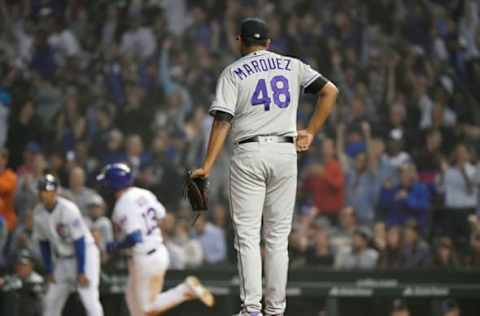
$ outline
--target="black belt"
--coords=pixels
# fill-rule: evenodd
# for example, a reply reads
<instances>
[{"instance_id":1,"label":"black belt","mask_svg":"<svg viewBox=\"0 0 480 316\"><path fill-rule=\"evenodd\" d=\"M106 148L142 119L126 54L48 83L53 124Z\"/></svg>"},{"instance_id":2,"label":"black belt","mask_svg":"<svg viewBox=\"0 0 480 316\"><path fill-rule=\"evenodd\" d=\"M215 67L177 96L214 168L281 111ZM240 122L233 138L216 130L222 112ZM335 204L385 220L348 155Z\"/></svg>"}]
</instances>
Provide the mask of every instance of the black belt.
<instances>
[{"instance_id":1,"label":"black belt","mask_svg":"<svg viewBox=\"0 0 480 316\"><path fill-rule=\"evenodd\" d=\"M146 253L148 254L146 255L150 255L156 252L157 250L158 249L154 248L152 249Z\"/></svg>"},{"instance_id":2,"label":"black belt","mask_svg":"<svg viewBox=\"0 0 480 316\"><path fill-rule=\"evenodd\" d=\"M294 137L288 136L255 136L250 138L239 141L238 144L242 144L254 142L277 143L293 143L295 142Z\"/></svg>"}]
</instances>

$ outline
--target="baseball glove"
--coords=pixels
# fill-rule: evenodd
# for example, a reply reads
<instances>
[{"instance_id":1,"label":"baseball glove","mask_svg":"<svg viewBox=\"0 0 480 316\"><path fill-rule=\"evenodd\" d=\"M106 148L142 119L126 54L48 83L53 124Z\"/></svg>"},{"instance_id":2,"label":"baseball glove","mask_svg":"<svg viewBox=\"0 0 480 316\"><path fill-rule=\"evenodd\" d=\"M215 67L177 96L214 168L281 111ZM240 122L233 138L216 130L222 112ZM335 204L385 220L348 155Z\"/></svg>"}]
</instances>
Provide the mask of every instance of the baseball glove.
<instances>
[{"instance_id":1,"label":"baseball glove","mask_svg":"<svg viewBox=\"0 0 480 316\"><path fill-rule=\"evenodd\" d=\"M185 177L185 194L191 206L193 211L196 212L207 211L208 205L208 178L199 177L197 178L192 178L192 171L187 169Z\"/></svg>"}]
</instances>

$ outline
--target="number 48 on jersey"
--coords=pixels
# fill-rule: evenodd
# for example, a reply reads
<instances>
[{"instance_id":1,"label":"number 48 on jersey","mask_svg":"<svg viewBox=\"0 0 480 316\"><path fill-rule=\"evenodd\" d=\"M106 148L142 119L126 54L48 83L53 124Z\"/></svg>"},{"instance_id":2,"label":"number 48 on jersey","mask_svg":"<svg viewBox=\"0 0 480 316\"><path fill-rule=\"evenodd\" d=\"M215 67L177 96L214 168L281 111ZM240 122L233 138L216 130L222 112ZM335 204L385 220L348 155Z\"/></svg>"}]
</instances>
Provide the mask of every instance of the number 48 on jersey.
<instances>
[{"instance_id":1,"label":"number 48 on jersey","mask_svg":"<svg viewBox=\"0 0 480 316\"><path fill-rule=\"evenodd\" d=\"M273 103L278 107L282 109L287 108L290 103L290 98L289 83L287 78L281 75L277 75L272 78L269 85L271 90L271 98L270 95L269 90L265 79L260 79L257 84L251 99L252 106L264 104L264 111L269 111L273 98Z\"/></svg>"}]
</instances>

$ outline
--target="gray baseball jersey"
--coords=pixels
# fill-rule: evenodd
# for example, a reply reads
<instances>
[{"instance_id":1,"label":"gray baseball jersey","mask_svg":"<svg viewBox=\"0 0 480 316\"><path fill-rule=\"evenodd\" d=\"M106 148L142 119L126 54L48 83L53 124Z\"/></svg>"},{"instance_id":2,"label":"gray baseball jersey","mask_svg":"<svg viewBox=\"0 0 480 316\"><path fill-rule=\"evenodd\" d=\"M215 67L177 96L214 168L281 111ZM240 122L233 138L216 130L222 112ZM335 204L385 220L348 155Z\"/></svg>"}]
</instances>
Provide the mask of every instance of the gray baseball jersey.
<instances>
[{"instance_id":1,"label":"gray baseball jersey","mask_svg":"<svg viewBox=\"0 0 480 316\"><path fill-rule=\"evenodd\" d=\"M244 312L260 312L262 308L262 259L260 255L260 230L265 242L266 255L263 263L265 267L265 311L267 315L282 315L285 309L285 301L288 264L288 236L290 232L295 200L297 177L297 157L295 145L289 142L279 143L265 141L240 144L237 142L256 136L296 136L296 121L300 92L322 76L309 66L297 59L262 50L244 56L227 67L220 76L217 87L215 99L210 109L210 114L219 111L226 112L232 115L232 133L235 144L230 169L229 192L231 215L235 230L235 247L237 251L240 281L240 295Z\"/></svg>"},{"instance_id":2,"label":"gray baseball jersey","mask_svg":"<svg viewBox=\"0 0 480 316\"><path fill-rule=\"evenodd\" d=\"M303 89L322 75L298 59L284 56L265 50L260 50L244 56L225 68L218 81L215 99L210 109L210 113L217 111L226 112L234 116L232 123L232 134L235 142L258 135L296 136L296 122L299 97Z\"/></svg>"}]
</instances>

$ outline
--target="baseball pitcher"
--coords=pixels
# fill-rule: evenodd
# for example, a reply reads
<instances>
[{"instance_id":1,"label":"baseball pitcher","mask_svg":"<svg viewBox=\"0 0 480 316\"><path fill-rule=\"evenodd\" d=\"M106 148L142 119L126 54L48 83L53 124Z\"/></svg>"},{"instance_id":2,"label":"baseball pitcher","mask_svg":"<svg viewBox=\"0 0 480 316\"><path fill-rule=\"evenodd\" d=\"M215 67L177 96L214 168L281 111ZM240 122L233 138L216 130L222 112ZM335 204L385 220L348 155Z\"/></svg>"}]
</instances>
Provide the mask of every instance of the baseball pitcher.
<instances>
[{"instance_id":1,"label":"baseball pitcher","mask_svg":"<svg viewBox=\"0 0 480 316\"><path fill-rule=\"evenodd\" d=\"M315 135L323 125L334 105L338 91L334 84L300 60L280 55L267 50L270 44L268 28L264 21L254 18L249 18L242 21L238 38L242 57L225 68L218 80L215 99L209 111L214 117L207 153L203 166L192 173L192 177L207 177L231 129L235 145L231 163L229 191L231 215L235 230L235 247L237 251L240 280L240 293L242 304L240 315L262 315L262 263L260 251L260 239L262 234L266 247L265 266L265 283L264 314L269 315L283 315L286 305L286 290L288 259L287 248L295 201L297 174L297 152L307 151ZM306 129L297 132L296 123L299 96L303 92L318 95L316 109Z\"/></svg>"},{"instance_id":2,"label":"baseball pitcher","mask_svg":"<svg viewBox=\"0 0 480 316\"><path fill-rule=\"evenodd\" d=\"M128 264L129 276L126 294L126 299L128 307L132 316L153 316L166 311L188 300L199 299L207 306L211 306L215 303L212 294L204 287L200 283L196 277L190 276L181 284L174 288L161 293L163 286L165 274L169 264L169 259L167 250L163 243L161 232L158 223L165 215L165 209L153 194L149 191L132 186L132 174L130 169L126 164L117 163L106 166L97 178L102 183L114 192L116 201L112 217L112 221L119 234L117 241L107 244L107 251L112 252L121 249L130 249L131 253Z\"/></svg>"},{"instance_id":3,"label":"baseball pitcher","mask_svg":"<svg viewBox=\"0 0 480 316\"><path fill-rule=\"evenodd\" d=\"M44 316L60 316L70 292L77 291L88 316L103 316L103 311L99 298L98 288L99 284L100 264L99 252L77 206L72 202L59 196L57 192L59 185L58 181L52 174L46 174L38 183L38 188L40 203L34 210L34 234L39 243L45 269L48 275L48 287L45 299Z\"/></svg>"}]
</instances>

